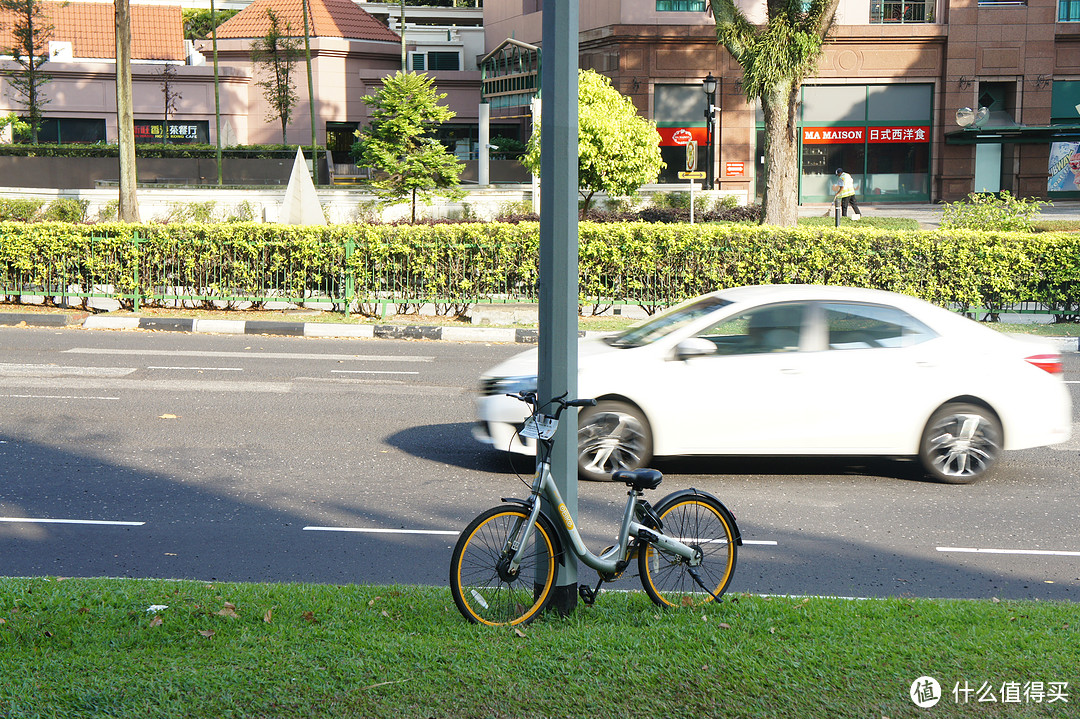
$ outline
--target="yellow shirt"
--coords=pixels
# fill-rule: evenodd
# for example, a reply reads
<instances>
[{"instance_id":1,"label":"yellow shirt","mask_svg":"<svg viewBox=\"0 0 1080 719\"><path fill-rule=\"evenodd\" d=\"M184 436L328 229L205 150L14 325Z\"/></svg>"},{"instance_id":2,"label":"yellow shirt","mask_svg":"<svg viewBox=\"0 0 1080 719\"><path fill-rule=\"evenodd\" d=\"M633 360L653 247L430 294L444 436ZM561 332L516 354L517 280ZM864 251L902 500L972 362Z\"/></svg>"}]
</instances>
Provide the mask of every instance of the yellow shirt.
<instances>
[{"instance_id":1,"label":"yellow shirt","mask_svg":"<svg viewBox=\"0 0 1080 719\"><path fill-rule=\"evenodd\" d=\"M851 175L845 172L839 175L840 186L836 196L841 198L853 196L856 194L853 179Z\"/></svg>"}]
</instances>

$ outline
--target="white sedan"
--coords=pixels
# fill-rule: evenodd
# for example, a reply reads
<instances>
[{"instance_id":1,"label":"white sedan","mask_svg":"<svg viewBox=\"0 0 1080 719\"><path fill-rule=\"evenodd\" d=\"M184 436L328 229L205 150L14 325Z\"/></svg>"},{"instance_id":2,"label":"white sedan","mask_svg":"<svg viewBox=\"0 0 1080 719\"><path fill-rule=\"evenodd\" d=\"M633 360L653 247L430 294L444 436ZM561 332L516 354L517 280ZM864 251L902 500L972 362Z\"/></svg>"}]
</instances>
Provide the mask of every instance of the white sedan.
<instances>
[{"instance_id":1,"label":"white sedan","mask_svg":"<svg viewBox=\"0 0 1080 719\"><path fill-rule=\"evenodd\" d=\"M653 456L722 455L873 455L918 457L928 474L943 482L968 484L992 468L1001 451L1061 443L1072 434L1071 402L1063 380L1060 351L1033 340L1010 337L925 301L891 292L831 286L779 285L732 288L693 299L621 333L580 341L578 395L599 400L579 413L579 471L584 479L606 480L614 470L645 466ZM524 420L523 404L505 394L536 389L537 350L532 348L484 373L475 435L480 441L523 454L535 453L533 442L517 434Z\"/></svg>"}]
</instances>

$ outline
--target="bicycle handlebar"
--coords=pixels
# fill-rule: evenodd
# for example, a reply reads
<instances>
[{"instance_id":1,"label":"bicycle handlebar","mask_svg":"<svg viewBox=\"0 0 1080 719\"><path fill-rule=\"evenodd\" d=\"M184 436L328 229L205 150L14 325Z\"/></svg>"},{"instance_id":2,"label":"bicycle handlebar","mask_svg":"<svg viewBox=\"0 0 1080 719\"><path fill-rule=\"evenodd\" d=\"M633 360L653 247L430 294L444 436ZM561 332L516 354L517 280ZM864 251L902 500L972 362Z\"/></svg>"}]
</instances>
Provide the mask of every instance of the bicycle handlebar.
<instances>
[{"instance_id":1,"label":"bicycle handlebar","mask_svg":"<svg viewBox=\"0 0 1080 719\"><path fill-rule=\"evenodd\" d=\"M551 399L547 404L557 403L558 407L554 415L555 419L558 419L564 409L568 407L576 407L595 406L597 403L596 399L590 398L582 398L569 400L565 400L567 393ZM530 391L522 391L517 393L507 393L507 396L515 398L528 404L536 413L540 408L536 392Z\"/></svg>"}]
</instances>

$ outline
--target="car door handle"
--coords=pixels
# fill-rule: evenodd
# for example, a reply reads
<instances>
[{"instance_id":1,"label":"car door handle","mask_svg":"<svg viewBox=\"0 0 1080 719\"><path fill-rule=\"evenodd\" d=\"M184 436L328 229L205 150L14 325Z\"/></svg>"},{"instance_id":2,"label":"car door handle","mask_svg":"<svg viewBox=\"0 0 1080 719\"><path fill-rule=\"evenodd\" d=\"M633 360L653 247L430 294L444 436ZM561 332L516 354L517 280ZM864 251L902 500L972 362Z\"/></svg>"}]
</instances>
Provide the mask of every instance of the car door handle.
<instances>
[{"instance_id":1,"label":"car door handle","mask_svg":"<svg viewBox=\"0 0 1080 719\"><path fill-rule=\"evenodd\" d=\"M782 368L780 371L781 374L790 375L796 375L801 374L801 370L794 368Z\"/></svg>"},{"instance_id":2,"label":"car door handle","mask_svg":"<svg viewBox=\"0 0 1080 719\"><path fill-rule=\"evenodd\" d=\"M922 368L932 368L937 366L935 362L924 360L920 360L915 363L917 367Z\"/></svg>"}]
</instances>

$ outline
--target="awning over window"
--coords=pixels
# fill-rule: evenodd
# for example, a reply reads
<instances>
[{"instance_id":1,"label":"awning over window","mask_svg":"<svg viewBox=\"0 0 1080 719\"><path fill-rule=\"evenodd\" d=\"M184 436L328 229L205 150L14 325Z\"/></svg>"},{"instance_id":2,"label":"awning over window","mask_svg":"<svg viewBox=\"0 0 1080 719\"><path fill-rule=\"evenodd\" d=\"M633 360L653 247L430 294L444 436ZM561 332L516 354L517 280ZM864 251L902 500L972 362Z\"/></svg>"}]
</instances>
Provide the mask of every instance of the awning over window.
<instances>
[{"instance_id":1,"label":"awning over window","mask_svg":"<svg viewBox=\"0 0 1080 719\"><path fill-rule=\"evenodd\" d=\"M1080 142L1080 124L1064 125L996 127L971 128L945 133L945 143L951 145L990 144L1016 143L1021 144L1050 144L1056 142Z\"/></svg>"}]
</instances>

